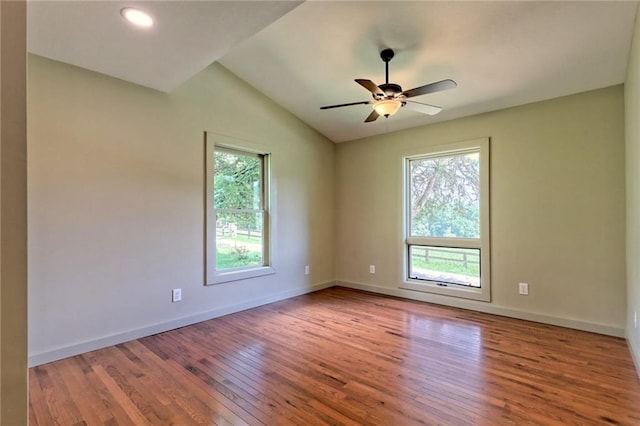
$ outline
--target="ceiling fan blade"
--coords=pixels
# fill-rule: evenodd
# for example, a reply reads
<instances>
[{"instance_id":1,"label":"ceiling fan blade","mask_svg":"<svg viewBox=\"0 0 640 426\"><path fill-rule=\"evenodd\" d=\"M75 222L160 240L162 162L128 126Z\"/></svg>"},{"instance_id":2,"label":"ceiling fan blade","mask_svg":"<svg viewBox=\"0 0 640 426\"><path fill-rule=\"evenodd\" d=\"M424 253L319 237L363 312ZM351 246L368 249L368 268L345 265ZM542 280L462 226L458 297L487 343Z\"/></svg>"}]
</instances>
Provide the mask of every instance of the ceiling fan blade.
<instances>
[{"instance_id":1,"label":"ceiling fan blade","mask_svg":"<svg viewBox=\"0 0 640 426\"><path fill-rule=\"evenodd\" d=\"M404 91L402 94L403 95L408 98L427 94L441 91L451 89L457 87L457 83L450 79L440 81L415 88Z\"/></svg>"},{"instance_id":2,"label":"ceiling fan blade","mask_svg":"<svg viewBox=\"0 0 640 426\"><path fill-rule=\"evenodd\" d=\"M355 83L356 82L371 92L372 94L377 95L383 96L385 95L383 91L373 82L371 80L363 79L355 79Z\"/></svg>"},{"instance_id":3,"label":"ceiling fan blade","mask_svg":"<svg viewBox=\"0 0 640 426\"><path fill-rule=\"evenodd\" d=\"M364 122L366 123L375 121L379 116L379 114L374 110L372 110L372 111L368 117L366 118Z\"/></svg>"},{"instance_id":4,"label":"ceiling fan blade","mask_svg":"<svg viewBox=\"0 0 640 426\"><path fill-rule=\"evenodd\" d=\"M429 115L433 115L437 114L442 111L441 107L420 103L413 101L406 101L404 107L411 110L425 114Z\"/></svg>"},{"instance_id":5,"label":"ceiling fan blade","mask_svg":"<svg viewBox=\"0 0 640 426\"><path fill-rule=\"evenodd\" d=\"M347 103L320 107L320 109L324 110L325 109L329 109L341 107L356 105L360 105L369 104L372 102L370 101L361 101L359 102Z\"/></svg>"}]
</instances>

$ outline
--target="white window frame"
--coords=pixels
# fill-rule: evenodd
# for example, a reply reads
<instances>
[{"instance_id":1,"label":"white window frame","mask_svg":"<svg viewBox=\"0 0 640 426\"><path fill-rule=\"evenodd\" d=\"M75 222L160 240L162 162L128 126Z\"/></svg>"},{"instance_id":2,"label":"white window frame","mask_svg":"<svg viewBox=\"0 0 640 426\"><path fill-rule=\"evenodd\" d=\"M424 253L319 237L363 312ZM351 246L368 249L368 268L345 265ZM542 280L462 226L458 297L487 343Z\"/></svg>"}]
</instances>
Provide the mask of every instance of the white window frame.
<instances>
[{"instance_id":1,"label":"white window frame","mask_svg":"<svg viewBox=\"0 0 640 426\"><path fill-rule=\"evenodd\" d=\"M489 302L491 300L490 241L490 138L480 138L472 140L414 149L403 153L402 162L402 239L402 278L400 288L411 290ZM476 239L470 238L413 237L410 234L410 173L409 162L414 159L463 154L469 152L479 152L480 156L480 237ZM480 248L480 288L444 283L436 281L409 278L409 247L412 245L461 248Z\"/></svg>"},{"instance_id":2,"label":"white window frame","mask_svg":"<svg viewBox=\"0 0 640 426\"><path fill-rule=\"evenodd\" d=\"M213 133L206 131L205 136L205 256L205 285L213 285L259 277L276 273L273 265L273 216L271 207L272 177L270 163L270 154L261 146L252 142ZM238 154L257 155L261 156L263 165L262 171L263 225L263 265L228 269L221 271L216 270L216 211L214 207L214 178L215 174L214 165L214 154L217 149Z\"/></svg>"}]
</instances>

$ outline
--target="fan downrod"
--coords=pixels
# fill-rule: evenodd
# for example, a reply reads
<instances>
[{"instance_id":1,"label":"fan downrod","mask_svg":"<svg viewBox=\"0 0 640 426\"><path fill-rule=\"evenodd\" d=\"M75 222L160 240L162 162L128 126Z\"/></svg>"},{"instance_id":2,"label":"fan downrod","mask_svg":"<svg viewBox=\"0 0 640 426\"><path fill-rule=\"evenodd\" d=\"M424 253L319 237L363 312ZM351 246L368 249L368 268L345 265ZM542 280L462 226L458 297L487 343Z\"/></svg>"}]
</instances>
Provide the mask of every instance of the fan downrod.
<instances>
[{"instance_id":1,"label":"fan downrod","mask_svg":"<svg viewBox=\"0 0 640 426\"><path fill-rule=\"evenodd\" d=\"M385 83L378 86L385 94L386 96L390 98L394 97L402 92L402 87L396 84L389 83L389 64L390 60L394 57L394 50L388 48L381 51L380 54L381 59L385 62Z\"/></svg>"}]
</instances>

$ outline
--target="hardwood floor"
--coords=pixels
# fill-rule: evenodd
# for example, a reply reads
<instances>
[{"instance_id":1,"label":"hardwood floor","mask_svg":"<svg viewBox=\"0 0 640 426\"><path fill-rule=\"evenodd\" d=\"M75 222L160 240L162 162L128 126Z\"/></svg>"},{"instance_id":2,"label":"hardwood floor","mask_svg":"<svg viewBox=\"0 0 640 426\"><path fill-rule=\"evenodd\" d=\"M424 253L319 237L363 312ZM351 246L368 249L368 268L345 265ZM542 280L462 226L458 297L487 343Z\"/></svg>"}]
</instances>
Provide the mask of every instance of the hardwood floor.
<instances>
[{"instance_id":1,"label":"hardwood floor","mask_svg":"<svg viewBox=\"0 0 640 426\"><path fill-rule=\"evenodd\" d=\"M399 425L428 424L457 425L495 425L528 424L559 425L611 424L640 425L640 383L624 340L552 326L382 296L341 288L332 288L36 367L30 370L30 425L286 425L290 424Z\"/></svg>"}]
</instances>

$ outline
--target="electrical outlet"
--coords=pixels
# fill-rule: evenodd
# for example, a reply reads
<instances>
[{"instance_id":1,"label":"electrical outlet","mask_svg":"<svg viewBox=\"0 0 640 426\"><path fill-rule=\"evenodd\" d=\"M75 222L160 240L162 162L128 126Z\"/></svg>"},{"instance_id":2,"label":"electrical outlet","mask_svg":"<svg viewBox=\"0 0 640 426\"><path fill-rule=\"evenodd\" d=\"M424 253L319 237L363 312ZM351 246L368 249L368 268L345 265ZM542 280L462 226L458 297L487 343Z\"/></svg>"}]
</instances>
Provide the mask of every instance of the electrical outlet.
<instances>
[{"instance_id":1,"label":"electrical outlet","mask_svg":"<svg viewBox=\"0 0 640 426\"><path fill-rule=\"evenodd\" d=\"M375 274L375 265L370 265L369 268L369 273L371 274Z\"/></svg>"},{"instance_id":2,"label":"electrical outlet","mask_svg":"<svg viewBox=\"0 0 640 426\"><path fill-rule=\"evenodd\" d=\"M309 265L305 265L304 271L305 275L309 275L310 273L310 269Z\"/></svg>"},{"instance_id":3,"label":"electrical outlet","mask_svg":"<svg viewBox=\"0 0 640 426\"><path fill-rule=\"evenodd\" d=\"M181 288L177 288L172 290L172 302L180 302L182 299Z\"/></svg>"},{"instance_id":4,"label":"electrical outlet","mask_svg":"<svg viewBox=\"0 0 640 426\"><path fill-rule=\"evenodd\" d=\"M519 294L522 295L527 295L529 294L529 290L528 283L519 283Z\"/></svg>"}]
</instances>

